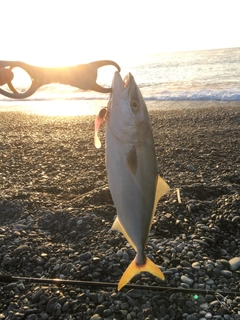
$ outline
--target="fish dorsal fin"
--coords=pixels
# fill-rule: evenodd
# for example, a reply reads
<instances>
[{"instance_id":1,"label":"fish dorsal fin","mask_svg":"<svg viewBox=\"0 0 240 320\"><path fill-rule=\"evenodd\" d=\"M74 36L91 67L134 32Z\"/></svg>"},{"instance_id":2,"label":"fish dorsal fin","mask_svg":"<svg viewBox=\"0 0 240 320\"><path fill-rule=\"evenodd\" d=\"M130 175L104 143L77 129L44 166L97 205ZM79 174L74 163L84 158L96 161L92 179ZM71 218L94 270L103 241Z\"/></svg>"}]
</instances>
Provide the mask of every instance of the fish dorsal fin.
<instances>
[{"instance_id":1,"label":"fish dorsal fin","mask_svg":"<svg viewBox=\"0 0 240 320\"><path fill-rule=\"evenodd\" d=\"M119 220L118 217L117 217L114 222L111 229L113 230L117 230L121 232L125 237L127 240L131 245L135 251L137 251L136 248L136 247L130 238L122 225Z\"/></svg>"},{"instance_id":2,"label":"fish dorsal fin","mask_svg":"<svg viewBox=\"0 0 240 320\"><path fill-rule=\"evenodd\" d=\"M156 202L158 202L161 197L167 193L170 189L169 185L158 175L156 179L157 180L156 183L157 187L156 185L155 201Z\"/></svg>"},{"instance_id":3,"label":"fish dorsal fin","mask_svg":"<svg viewBox=\"0 0 240 320\"><path fill-rule=\"evenodd\" d=\"M156 188L154 204L153 208L151 224L152 223L153 218L156 210L157 204L161 197L167 193L170 189L169 185L158 175L156 178ZM150 223L150 227L151 225Z\"/></svg>"}]
</instances>

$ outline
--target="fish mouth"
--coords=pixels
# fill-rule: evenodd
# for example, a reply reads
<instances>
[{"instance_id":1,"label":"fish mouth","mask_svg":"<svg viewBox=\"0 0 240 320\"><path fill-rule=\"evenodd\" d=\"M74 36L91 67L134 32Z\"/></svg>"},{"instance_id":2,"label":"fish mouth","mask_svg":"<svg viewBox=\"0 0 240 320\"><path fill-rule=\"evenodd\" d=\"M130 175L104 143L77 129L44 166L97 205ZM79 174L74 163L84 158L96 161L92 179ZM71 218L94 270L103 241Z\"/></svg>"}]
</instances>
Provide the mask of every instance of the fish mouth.
<instances>
[{"instance_id":1,"label":"fish mouth","mask_svg":"<svg viewBox=\"0 0 240 320\"><path fill-rule=\"evenodd\" d=\"M131 80L133 77L131 73L129 73L124 77L123 82L124 88L127 88L130 84Z\"/></svg>"},{"instance_id":2,"label":"fish mouth","mask_svg":"<svg viewBox=\"0 0 240 320\"><path fill-rule=\"evenodd\" d=\"M114 74L112 85L112 91L111 96L116 95L120 98L124 100L127 99L131 85L134 79L131 73L130 72L126 74L126 75L123 79L122 77L118 71L117 70Z\"/></svg>"}]
</instances>

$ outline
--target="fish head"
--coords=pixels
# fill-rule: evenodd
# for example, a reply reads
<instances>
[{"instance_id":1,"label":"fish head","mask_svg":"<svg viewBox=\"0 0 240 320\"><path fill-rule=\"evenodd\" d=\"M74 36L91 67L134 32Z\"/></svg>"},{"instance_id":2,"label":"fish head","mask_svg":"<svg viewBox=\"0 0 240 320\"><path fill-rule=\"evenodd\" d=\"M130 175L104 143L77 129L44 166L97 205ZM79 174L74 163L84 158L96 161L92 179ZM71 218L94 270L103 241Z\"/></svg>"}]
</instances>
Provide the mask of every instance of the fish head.
<instances>
[{"instance_id":1,"label":"fish head","mask_svg":"<svg viewBox=\"0 0 240 320\"><path fill-rule=\"evenodd\" d=\"M147 109L146 105L139 88L136 83L134 77L129 72L123 80L119 72L115 72L112 84L112 91L109 102L108 106L108 110L107 125L111 131L113 135L120 140L125 143L135 143L143 141L146 137L150 131L151 126Z\"/></svg>"}]
</instances>

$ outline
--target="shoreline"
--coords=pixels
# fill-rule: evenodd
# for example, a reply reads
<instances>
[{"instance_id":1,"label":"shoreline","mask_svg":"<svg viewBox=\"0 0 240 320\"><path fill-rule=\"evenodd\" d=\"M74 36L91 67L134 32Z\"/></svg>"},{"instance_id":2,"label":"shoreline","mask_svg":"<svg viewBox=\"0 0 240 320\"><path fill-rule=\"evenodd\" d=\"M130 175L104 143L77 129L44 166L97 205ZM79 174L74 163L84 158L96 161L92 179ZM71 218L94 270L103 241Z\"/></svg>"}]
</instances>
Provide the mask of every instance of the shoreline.
<instances>
[{"instance_id":1,"label":"shoreline","mask_svg":"<svg viewBox=\"0 0 240 320\"><path fill-rule=\"evenodd\" d=\"M65 100L43 101L16 101L12 100L14 101L10 101L11 105L7 105L4 101L5 106L0 104L0 112L17 112L36 115L65 116L73 116L96 115L102 107L107 106L108 100L83 100L69 101ZM207 100L181 100L177 101L145 101L150 112L153 110L155 111L160 110L175 110L182 109L201 108L224 107L230 106L231 107L240 107L240 101L229 101Z\"/></svg>"}]
</instances>

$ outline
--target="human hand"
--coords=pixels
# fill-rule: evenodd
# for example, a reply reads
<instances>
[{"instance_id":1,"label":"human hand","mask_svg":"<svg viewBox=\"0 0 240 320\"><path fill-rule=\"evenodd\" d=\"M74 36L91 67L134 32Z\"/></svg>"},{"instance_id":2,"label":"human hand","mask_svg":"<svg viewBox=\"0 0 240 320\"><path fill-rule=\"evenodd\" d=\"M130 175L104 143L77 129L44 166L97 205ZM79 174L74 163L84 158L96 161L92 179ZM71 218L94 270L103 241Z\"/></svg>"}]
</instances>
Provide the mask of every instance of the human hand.
<instances>
[{"instance_id":1,"label":"human hand","mask_svg":"<svg viewBox=\"0 0 240 320\"><path fill-rule=\"evenodd\" d=\"M13 79L14 75L12 71L8 69L5 68L1 68L0 66L0 86L4 85L4 84L9 82Z\"/></svg>"}]
</instances>

